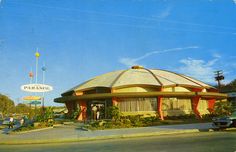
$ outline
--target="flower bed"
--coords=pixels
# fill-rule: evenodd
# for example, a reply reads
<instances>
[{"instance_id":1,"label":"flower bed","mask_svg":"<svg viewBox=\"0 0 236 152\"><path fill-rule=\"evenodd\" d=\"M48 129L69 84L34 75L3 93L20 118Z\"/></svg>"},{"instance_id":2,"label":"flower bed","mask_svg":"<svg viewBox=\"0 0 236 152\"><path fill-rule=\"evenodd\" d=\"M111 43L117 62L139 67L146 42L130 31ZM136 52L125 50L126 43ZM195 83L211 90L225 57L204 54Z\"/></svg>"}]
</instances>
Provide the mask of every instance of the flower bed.
<instances>
[{"instance_id":1,"label":"flower bed","mask_svg":"<svg viewBox=\"0 0 236 152\"><path fill-rule=\"evenodd\" d=\"M117 128L124 128L141 127L154 126L167 125L182 124L186 124L204 122L209 122L212 120L207 117L199 120L192 116L180 116L179 118L177 117L169 117L169 118L165 120L161 120L156 117L143 117L139 115L135 116L124 116L117 120L103 120L90 122L89 124L85 125L86 130L87 129L94 130L114 129Z\"/></svg>"}]
</instances>

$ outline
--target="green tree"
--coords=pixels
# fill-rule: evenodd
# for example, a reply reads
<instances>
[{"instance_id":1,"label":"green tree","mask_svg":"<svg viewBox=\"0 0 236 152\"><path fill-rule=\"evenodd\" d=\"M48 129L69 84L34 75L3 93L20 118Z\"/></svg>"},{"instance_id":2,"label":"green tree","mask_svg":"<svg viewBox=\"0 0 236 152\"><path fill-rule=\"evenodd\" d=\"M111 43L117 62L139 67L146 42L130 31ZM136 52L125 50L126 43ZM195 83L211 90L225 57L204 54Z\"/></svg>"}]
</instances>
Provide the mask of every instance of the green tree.
<instances>
[{"instance_id":1,"label":"green tree","mask_svg":"<svg viewBox=\"0 0 236 152\"><path fill-rule=\"evenodd\" d=\"M236 79L227 84L221 87L221 92L227 92L236 91Z\"/></svg>"},{"instance_id":2,"label":"green tree","mask_svg":"<svg viewBox=\"0 0 236 152\"><path fill-rule=\"evenodd\" d=\"M5 95L0 94L0 113L1 111L3 115L9 114L13 112L14 112L15 108L14 102L8 97Z\"/></svg>"},{"instance_id":3,"label":"green tree","mask_svg":"<svg viewBox=\"0 0 236 152\"><path fill-rule=\"evenodd\" d=\"M214 114L220 116L230 115L232 113L233 109L233 108L230 102L225 102L219 101L221 102L217 102L214 107Z\"/></svg>"},{"instance_id":4,"label":"green tree","mask_svg":"<svg viewBox=\"0 0 236 152\"><path fill-rule=\"evenodd\" d=\"M228 92L235 92L236 90L236 79L227 84L221 87L220 91L223 92L227 93ZM236 111L236 103L233 101L236 99L232 98L228 98L228 102L229 100L232 104L232 106Z\"/></svg>"},{"instance_id":5,"label":"green tree","mask_svg":"<svg viewBox=\"0 0 236 152\"><path fill-rule=\"evenodd\" d=\"M120 119L121 113L118 107L116 106L112 106L108 108L108 116L115 120L116 121Z\"/></svg>"},{"instance_id":6,"label":"green tree","mask_svg":"<svg viewBox=\"0 0 236 152\"><path fill-rule=\"evenodd\" d=\"M36 121L38 122L42 122L46 123L47 126L51 126L53 122L54 117L53 114L53 107L49 107L45 108L44 109L42 108L40 109L38 114L36 116Z\"/></svg>"},{"instance_id":7,"label":"green tree","mask_svg":"<svg viewBox=\"0 0 236 152\"><path fill-rule=\"evenodd\" d=\"M16 109L16 113L24 114L27 113L27 114L30 113L30 109L31 111L30 107L25 104L21 103L20 103L14 108Z\"/></svg>"}]
</instances>

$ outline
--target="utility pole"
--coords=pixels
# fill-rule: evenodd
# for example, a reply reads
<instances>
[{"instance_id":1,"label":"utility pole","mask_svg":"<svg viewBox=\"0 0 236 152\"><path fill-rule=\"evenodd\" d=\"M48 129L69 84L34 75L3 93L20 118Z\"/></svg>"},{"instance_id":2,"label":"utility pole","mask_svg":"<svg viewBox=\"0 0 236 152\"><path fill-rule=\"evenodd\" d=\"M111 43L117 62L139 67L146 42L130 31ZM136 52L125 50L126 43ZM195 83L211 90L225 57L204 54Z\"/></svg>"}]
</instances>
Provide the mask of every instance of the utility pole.
<instances>
[{"instance_id":1,"label":"utility pole","mask_svg":"<svg viewBox=\"0 0 236 152\"><path fill-rule=\"evenodd\" d=\"M218 83L218 89L220 92L221 84L221 80L225 80L224 79L223 71L222 70L219 70L214 72L215 74L215 79Z\"/></svg>"}]
</instances>

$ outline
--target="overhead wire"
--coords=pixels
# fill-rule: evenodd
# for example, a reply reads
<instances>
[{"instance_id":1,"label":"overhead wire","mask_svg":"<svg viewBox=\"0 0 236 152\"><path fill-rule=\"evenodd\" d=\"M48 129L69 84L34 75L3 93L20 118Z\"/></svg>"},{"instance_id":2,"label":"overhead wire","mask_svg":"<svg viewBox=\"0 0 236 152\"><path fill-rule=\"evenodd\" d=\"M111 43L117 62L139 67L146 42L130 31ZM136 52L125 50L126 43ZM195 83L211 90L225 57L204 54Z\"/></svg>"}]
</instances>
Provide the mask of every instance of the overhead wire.
<instances>
[{"instance_id":1,"label":"overhead wire","mask_svg":"<svg viewBox=\"0 0 236 152\"><path fill-rule=\"evenodd\" d=\"M131 18L139 20L145 20L156 21L170 23L182 24L187 25L200 26L207 27L211 27L225 29L232 30L236 30L236 28L235 27L223 26L216 25L204 24L195 23L187 22L172 20L163 19L146 17L135 16L120 14L108 13L95 11L85 10L70 8L61 7L51 6L47 6L38 4L28 3L23 3L23 5L26 5L38 7L52 9L56 9L68 11L75 11L83 13L95 14L100 15L113 16L120 17ZM19 5L19 3L13 2L7 2L10 4L15 4Z\"/></svg>"},{"instance_id":2,"label":"overhead wire","mask_svg":"<svg viewBox=\"0 0 236 152\"><path fill-rule=\"evenodd\" d=\"M212 27L220 29L231 30L236 30L236 28L224 26L212 25L208 25L195 23L183 22L170 20L156 19L158 18L141 17L133 16L118 14L107 13L94 11L90 11L78 9L68 8L58 7L52 6L48 6L37 4L27 3L22 4L25 6L27 6L25 5L43 8L52 9L58 9L68 11L75 11L79 12L84 13L99 15L113 16L127 18L132 18L138 20L143 20L156 21L166 23L172 23L185 25L189 25L205 27ZM53 20L65 22L78 22L83 23L100 24L107 25L120 26L124 26L137 28L150 29L159 29L176 31L195 32L205 33L218 34L226 34L235 35L236 37L236 31L230 32L232 31L219 31L213 30L215 31L205 30L190 29L184 28L186 29L181 28L171 27L163 27L151 25L140 25L134 24L116 23L112 22L94 21L88 20L74 19L59 17L55 17L50 20ZM11 15L9 16L27 17L28 19L28 15L19 15L13 14L15 15ZM15 5L14 4L19 6L19 3L13 2L8 2L6 3ZM38 16L35 18L39 18L44 19L46 18Z\"/></svg>"},{"instance_id":3,"label":"overhead wire","mask_svg":"<svg viewBox=\"0 0 236 152\"><path fill-rule=\"evenodd\" d=\"M178 32L194 32L205 33L218 34L235 35L236 37L236 33L232 32L225 32L213 31L201 30L185 29L170 27L160 27L144 25L128 24L120 23L104 22L98 21L94 21L74 19L56 18L52 18L51 20L63 22L67 22L82 23L99 24L107 25L118 26L122 26L135 28L146 29L155 29L170 30ZM13 14L15 15L7 15L10 16L15 17L19 17L28 18L28 16L24 15L19 15ZM37 17L38 21L37 19L36 22L48 22L46 21L42 21L38 19L41 17ZM44 19L43 17L40 18Z\"/></svg>"}]
</instances>

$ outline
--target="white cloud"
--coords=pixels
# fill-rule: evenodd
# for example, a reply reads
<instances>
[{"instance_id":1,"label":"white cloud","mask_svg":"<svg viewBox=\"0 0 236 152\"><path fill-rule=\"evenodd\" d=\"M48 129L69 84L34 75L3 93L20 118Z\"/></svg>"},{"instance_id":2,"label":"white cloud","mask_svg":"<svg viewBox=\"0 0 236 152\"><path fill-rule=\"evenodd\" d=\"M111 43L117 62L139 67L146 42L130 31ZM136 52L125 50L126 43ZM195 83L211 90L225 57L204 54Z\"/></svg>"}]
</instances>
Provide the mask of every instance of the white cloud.
<instances>
[{"instance_id":1,"label":"white cloud","mask_svg":"<svg viewBox=\"0 0 236 152\"><path fill-rule=\"evenodd\" d=\"M218 58L214 58L216 59L213 59L207 62L206 65L207 66L213 66L218 60Z\"/></svg>"},{"instance_id":2,"label":"white cloud","mask_svg":"<svg viewBox=\"0 0 236 152\"><path fill-rule=\"evenodd\" d=\"M132 58L126 57L119 59L119 62L127 66L128 67L135 65L141 65L137 62L148 57L155 54L159 54L171 52L178 51L186 50L191 49L196 49L200 47L196 46L187 46L189 47L185 47L173 48L160 51L152 51L147 53L142 56L136 58Z\"/></svg>"},{"instance_id":3,"label":"white cloud","mask_svg":"<svg viewBox=\"0 0 236 152\"><path fill-rule=\"evenodd\" d=\"M171 11L171 9L172 8L168 7L166 9L161 12L158 16L158 18L164 19L165 18L169 16Z\"/></svg>"},{"instance_id":4,"label":"white cloud","mask_svg":"<svg viewBox=\"0 0 236 152\"><path fill-rule=\"evenodd\" d=\"M230 82L236 78L236 72L235 74L236 68L236 62L234 62L236 58L236 56L221 56L220 54L214 53L212 55L213 58L209 60L196 59L190 58L183 59L179 61L181 64L179 68L171 69L169 70L172 70L178 73L181 73L190 76L207 83L212 84L216 84L216 82L214 78L214 71L218 70L222 70L225 77L225 78L222 82L222 84L226 84Z\"/></svg>"},{"instance_id":5,"label":"white cloud","mask_svg":"<svg viewBox=\"0 0 236 152\"><path fill-rule=\"evenodd\" d=\"M135 59L129 58L122 58L118 60L120 61L119 62L127 66L128 67L130 67L134 65L138 65L138 64Z\"/></svg>"},{"instance_id":6,"label":"white cloud","mask_svg":"<svg viewBox=\"0 0 236 152\"><path fill-rule=\"evenodd\" d=\"M214 73L215 69L214 66L215 64L218 60L218 58L215 58L209 61L200 60L189 58L185 59L180 60L180 63L185 64L178 68L178 72L195 78L204 82L211 83L215 83L214 77Z\"/></svg>"},{"instance_id":7,"label":"white cloud","mask_svg":"<svg viewBox=\"0 0 236 152\"><path fill-rule=\"evenodd\" d=\"M217 53L214 53L213 56L215 58L221 58L221 55Z\"/></svg>"}]
</instances>

